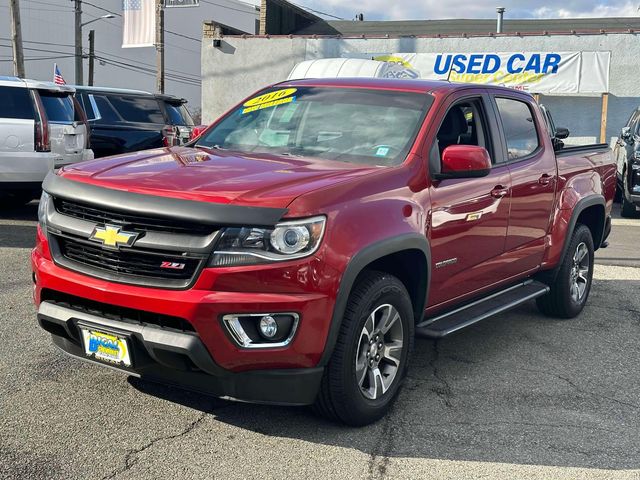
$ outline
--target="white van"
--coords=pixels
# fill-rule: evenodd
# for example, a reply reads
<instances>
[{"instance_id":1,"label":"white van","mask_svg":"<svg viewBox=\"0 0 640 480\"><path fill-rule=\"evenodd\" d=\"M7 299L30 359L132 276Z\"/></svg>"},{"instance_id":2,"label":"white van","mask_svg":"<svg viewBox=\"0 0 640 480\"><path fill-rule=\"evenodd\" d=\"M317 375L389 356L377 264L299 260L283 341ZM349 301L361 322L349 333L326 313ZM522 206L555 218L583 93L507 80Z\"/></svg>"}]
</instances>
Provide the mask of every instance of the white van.
<instances>
[{"instance_id":1,"label":"white van","mask_svg":"<svg viewBox=\"0 0 640 480\"><path fill-rule=\"evenodd\" d=\"M89 134L86 117L80 105L74 97L75 89L71 87L58 85L51 82L45 82L8 77L0 77L0 199L9 197L16 202L27 202L39 196L42 181L49 171L70 164L93 158L93 152L88 148Z\"/></svg>"},{"instance_id":2,"label":"white van","mask_svg":"<svg viewBox=\"0 0 640 480\"><path fill-rule=\"evenodd\" d=\"M311 78L328 78L351 77L380 78L396 78L415 79L420 78L420 73L413 69L408 68L397 62L392 62L352 58L326 58L324 59L310 60L304 61L296 65L288 76L287 80Z\"/></svg>"}]
</instances>

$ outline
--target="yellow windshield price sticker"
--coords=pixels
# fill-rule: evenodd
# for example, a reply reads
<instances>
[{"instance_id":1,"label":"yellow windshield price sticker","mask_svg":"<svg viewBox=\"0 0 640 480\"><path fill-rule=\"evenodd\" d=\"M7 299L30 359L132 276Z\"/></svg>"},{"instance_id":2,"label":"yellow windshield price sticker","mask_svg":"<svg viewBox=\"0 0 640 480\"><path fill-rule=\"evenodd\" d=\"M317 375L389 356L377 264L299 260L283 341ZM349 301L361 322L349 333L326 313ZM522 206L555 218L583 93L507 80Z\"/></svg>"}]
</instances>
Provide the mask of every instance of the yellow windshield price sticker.
<instances>
[{"instance_id":1,"label":"yellow windshield price sticker","mask_svg":"<svg viewBox=\"0 0 640 480\"><path fill-rule=\"evenodd\" d=\"M258 110L273 107L275 106L293 102L296 97L292 95L298 90L295 88L288 88L267 93L251 99L244 103L243 106L242 114L249 113Z\"/></svg>"}]
</instances>

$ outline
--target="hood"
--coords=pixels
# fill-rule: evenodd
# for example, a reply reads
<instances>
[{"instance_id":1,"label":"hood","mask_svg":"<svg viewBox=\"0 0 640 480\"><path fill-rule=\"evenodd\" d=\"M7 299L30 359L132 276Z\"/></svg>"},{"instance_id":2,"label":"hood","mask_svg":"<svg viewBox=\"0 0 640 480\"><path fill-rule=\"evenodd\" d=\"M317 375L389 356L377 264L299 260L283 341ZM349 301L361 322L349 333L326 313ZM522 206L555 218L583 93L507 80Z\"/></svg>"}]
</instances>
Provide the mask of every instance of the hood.
<instances>
[{"instance_id":1,"label":"hood","mask_svg":"<svg viewBox=\"0 0 640 480\"><path fill-rule=\"evenodd\" d=\"M381 167L357 165L340 162L267 155L239 154L235 152L205 150L200 148L176 147L150 150L92 161L65 167L62 177L112 189L192 200L230 204L284 208L302 194L375 171Z\"/></svg>"}]
</instances>

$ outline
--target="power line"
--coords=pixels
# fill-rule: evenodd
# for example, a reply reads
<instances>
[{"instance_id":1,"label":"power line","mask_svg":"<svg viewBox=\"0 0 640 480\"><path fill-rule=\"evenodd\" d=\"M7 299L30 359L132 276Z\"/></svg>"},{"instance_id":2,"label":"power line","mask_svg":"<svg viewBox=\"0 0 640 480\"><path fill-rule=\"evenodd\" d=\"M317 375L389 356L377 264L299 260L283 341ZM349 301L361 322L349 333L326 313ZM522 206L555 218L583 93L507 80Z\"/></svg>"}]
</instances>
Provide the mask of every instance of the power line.
<instances>
[{"instance_id":1,"label":"power line","mask_svg":"<svg viewBox=\"0 0 640 480\"><path fill-rule=\"evenodd\" d=\"M150 71L141 67L134 65L110 61L100 57L95 58L108 65L109 65L127 70L133 71L141 74L155 77L156 74L155 71ZM200 86L200 82L197 82L189 79L185 79L178 76L167 74L166 76L168 80L171 80L193 86Z\"/></svg>"},{"instance_id":2,"label":"power line","mask_svg":"<svg viewBox=\"0 0 640 480\"><path fill-rule=\"evenodd\" d=\"M60 5L55 3L48 2L40 0L23 0L29 3L32 3L44 5L54 6L58 8L58 10L66 10L73 11L73 7L65 7L64 5Z\"/></svg>"},{"instance_id":3,"label":"power line","mask_svg":"<svg viewBox=\"0 0 640 480\"><path fill-rule=\"evenodd\" d=\"M145 64L152 68L147 68L113 59L108 56L96 56L96 59L102 60L115 66L115 64L119 64L138 69L150 72L155 72L155 67L151 65ZM172 73L166 75L182 80L190 82L196 82L200 85L200 78L188 73L175 70L171 70ZM24 50L36 52L57 53L65 56L65 58L76 57L75 53L67 52L56 50L42 49L29 47L25 47ZM6 45L0 44L0 48L13 48L9 45Z\"/></svg>"},{"instance_id":4,"label":"power line","mask_svg":"<svg viewBox=\"0 0 640 480\"><path fill-rule=\"evenodd\" d=\"M347 20L343 18L338 16L317 10L310 7L292 2L289 2L301 8L317 14L333 18L340 20Z\"/></svg>"},{"instance_id":5,"label":"power line","mask_svg":"<svg viewBox=\"0 0 640 480\"><path fill-rule=\"evenodd\" d=\"M59 56L37 57L25 57L24 60L26 62L30 61L34 61L49 60L67 58L75 56L73 55L68 55L64 56ZM8 60L0 60L0 62L11 62L14 60L10 59Z\"/></svg>"},{"instance_id":6,"label":"power line","mask_svg":"<svg viewBox=\"0 0 640 480\"><path fill-rule=\"evenodd\" d=\"M96 56L96 59L105 61L110 63L113 65L120 65L138 69L147 72L155 74L156 68L154 67L150 68L132 64L126 62L122 62L111 58L106 57ZM196 83L200 85L200 78L193 77L188 74L181 72L176 73L166 73L167 77L172 77L178 79Z\"/></svg>"},{"instance_id":7,"label":"power line","mask_svg":"<svg viewBox=\"0 0 640 480\"><path fill-rule=\"evenodd\" d=\"M127 57L117 55L109 52L98 50L94 50L99 53L112 57L124 60L132 61L132 59ZM186 75L191 75L195 79L199 79L201 76L194 74L190 74L173 69L165 69L168 71ZM154 68L157 66L136 60L133 60L138 64L143 65Z\"/></svg>"},{"instance_id":8,"label":"power line","mask_svg":"<svg viewBox=\"0 0 640 480\"><path fill-rule=\"evenodd\" d=\"M27 40L23 40L23 43L39 44L46 45L65 47L72 47L70 48L76 47L72 44L65 44L49 42L31 41ZM9 41L12 39L4 37L0 37L0 40Z\"/></svg>"},{"instance_id":9,"label":"power line","mask_svg":"<svg viewBox=\"0 0 640 480\"><path fill-rule=\"evenodd\" d=\"M221 7L227 9L236 11L244 13L251 13L246 9L241 9L225 5L208 0L201 0L202 3L208 4ZM252 6L255 11L255 6L252 5L244 2L240 2L240 3L244 3L248 6Z\"/></svg>"}]
</instances>

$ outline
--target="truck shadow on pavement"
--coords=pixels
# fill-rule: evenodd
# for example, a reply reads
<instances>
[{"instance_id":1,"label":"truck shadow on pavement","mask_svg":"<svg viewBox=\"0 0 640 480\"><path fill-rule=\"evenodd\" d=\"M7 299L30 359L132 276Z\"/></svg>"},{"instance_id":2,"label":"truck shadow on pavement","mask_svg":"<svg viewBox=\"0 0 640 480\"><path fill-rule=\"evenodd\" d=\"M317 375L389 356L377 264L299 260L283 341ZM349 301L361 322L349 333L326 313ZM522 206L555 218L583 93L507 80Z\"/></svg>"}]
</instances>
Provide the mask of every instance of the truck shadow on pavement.
<instances>
[{"instance_id":1,"label":"truck shadow on pavement","mask_svg":"<svg viewBox=\"0 0 640 480\"><path fill-rule=\"evenodd\" d=\"M38 203L32 202L27 205L21 205L16 207L4 206L0 206L0 248L32 248L35 246ZM19 222L24 222L29 224L23 224Z\"/></svg>"},{"instance_id":2,"label":"truck shadow on pavement","mask_svg":"<svg viewBox=\"0 0 640 480\"><path fill-rule=\"evenodd\" d=\"M550 319L539 314L533 302L514 311L488 320L455 335L441 340L417 339L408 378L390 414L376 424L361 428L350 428L317 418L308 408L286 408L229 402L132 378L128 381L139 391L208 413L220 422L264 435L359 450L370 456L369 467L372 478L383 475L389 458L421 458L589 468L630 469L640 468L640 444L636 441L640 427L640 390L636 368L640 361L640 299L633 292L640 292L640 279L596 280L588 305L578 318L571 320Z\"/></svg>"}]
</instances>

